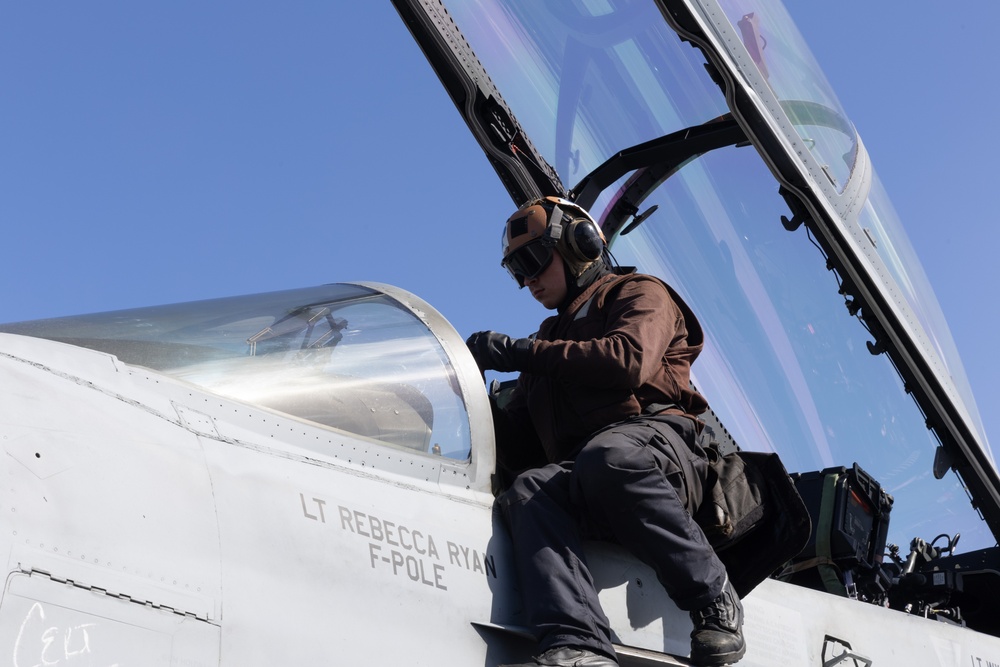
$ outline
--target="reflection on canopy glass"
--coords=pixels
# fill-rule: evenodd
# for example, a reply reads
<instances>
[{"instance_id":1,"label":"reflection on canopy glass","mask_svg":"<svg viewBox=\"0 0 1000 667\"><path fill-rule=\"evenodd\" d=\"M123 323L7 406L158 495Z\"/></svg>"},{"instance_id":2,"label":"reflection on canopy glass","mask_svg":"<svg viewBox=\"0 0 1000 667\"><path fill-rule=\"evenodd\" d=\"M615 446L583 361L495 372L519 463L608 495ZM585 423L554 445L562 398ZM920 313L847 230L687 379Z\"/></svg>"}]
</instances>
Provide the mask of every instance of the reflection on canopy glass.
<instances>
[{"instance_id":1,"label":"reflection on canopy glass","mask_svg":"<svg viewBox=\"0 0 1000 667\"><path fill-rule=\"evenodd\" d=\"M806 472L857 463L895 496L889 539L905 546L913 538L962 532L964 549L993 545L994 541L956 477L934 480L931 466L937 443L886 356L871 356L867 343L872 339L862 323L848 314L836 278L804 228L787 233L779 220L790 212L770 171L752 147L727 149L692 160L645 198L638 188L627 202L641 214L657 204L660 209L634 232L616 241L615 250L623 264L633 264L672 283L701 317L710 341L694 368L695 380L728 430L743 448L778 451L791 471ZM447 2L450 14L536 149L570 189L603 162L629 147L719 118L731 111L700 50L680 40L667 24L657 3L593 0L554 3L523 0ZM854 189L860 144L851 124L783 7L770 0L723 0L719 3L734 30L721 41L731 50L745 49L797 135L836 192L865 194L867 186ZM945 323L929 291L909 288L922 283L922 270L879 198L877 179L873 178L875 198L850 211L878 242L874 252L891 270L872 270L881 290L902 292L948 369L939 376L960 394L956 402L971 415L985 449L986 440ZM643 182L641 173L626 175L602 193L590 209L603 222L628 185Z\"/></svg>"},{"instance_id":2,"label":"reflection on canopy glass","mask_svg":"<svg viewBox=\"0 0 1000 667\"><path fill-rule=\"evenodd\" d=\"M124 362L157 370L229 397L403 448L465 460L470 452L469 420L452 365L432 332L412 312L384 294L360 286L334 285L316 288L5 325L0 331L51 339L112 353Z\"/></svg>"},{"instance_id":3,"label":"reflection on canopy glass","mask_svg":"<svg viewBox=\"0 0 1000 667\"><path fill-rule=\"evenodd\" d=\"M958 478L933 479L932 466L936 443L914 401L903 391L899 377L885 356L873 357L866 344L871 339L862 325L848 314L833 273L826 270L819 249L810 243L804 228L790 234L778 221L788 210L766 169L751 148L730 148L698 158L661 186L647 203L660 205L653 217L614 246L619 260L660 276L675 286L699 316L706 333L706 349L693 367L694 381L743 449L778 452L791 472L807 472L857 463L895 497L890 523L889 541L906 546L912 538L961 532L964 548L990 546L994 539L971 506Z\"/></svg>"},{"instance_id":4,"label":"reflection on canopy glass","mask_svg":"<svg viewBox=\"0 0 1000 667\"><path fill-rule=\"evenodd\" d=\"M720 4L733 26L737 27L741 41L761 75L769 86L800 137L838 191L843 191L851 176L857 149L857 135L814 57L781 2L770 0L722 0Z\"/></svg>"}]
</instances>

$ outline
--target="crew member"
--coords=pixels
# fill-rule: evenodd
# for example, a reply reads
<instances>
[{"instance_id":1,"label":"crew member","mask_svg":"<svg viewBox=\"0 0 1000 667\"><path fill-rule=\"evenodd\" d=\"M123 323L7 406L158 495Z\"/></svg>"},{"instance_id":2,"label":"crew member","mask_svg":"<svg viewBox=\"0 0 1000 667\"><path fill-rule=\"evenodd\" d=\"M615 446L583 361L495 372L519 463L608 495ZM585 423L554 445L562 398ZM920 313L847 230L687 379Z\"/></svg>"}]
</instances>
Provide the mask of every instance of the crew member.
<instances>
[{"instance_id":1,"label":"crew member","mask_svg":"<svg viewBox=\"0 0 1000 667\"><path fill-rule=\"evenodd\" d=\"M706 402L689 384L690 366L703 347L703 334L695 316L674 291L658 278L612 267L601 230L585 210L566 199L549 197L530 202L508 218L504 235L502 266L545 307L556 311L531 338L514 339L495 332L475 332L466 342L481 369L521 373L509 402L494 406L499 471L510 485L497 499L510 529L515 562L528 620L536 633L540 652L531 665L570 667L608 667L617 664L608 623L582 550L582 539L615 540L653 568L669 596L692 617L691 658L694 665L724 665L738 661L746 651L742 633L743 609L723 566L692 516L702 499L708 459L696 440Z\"/></svg>"}]
</instances>

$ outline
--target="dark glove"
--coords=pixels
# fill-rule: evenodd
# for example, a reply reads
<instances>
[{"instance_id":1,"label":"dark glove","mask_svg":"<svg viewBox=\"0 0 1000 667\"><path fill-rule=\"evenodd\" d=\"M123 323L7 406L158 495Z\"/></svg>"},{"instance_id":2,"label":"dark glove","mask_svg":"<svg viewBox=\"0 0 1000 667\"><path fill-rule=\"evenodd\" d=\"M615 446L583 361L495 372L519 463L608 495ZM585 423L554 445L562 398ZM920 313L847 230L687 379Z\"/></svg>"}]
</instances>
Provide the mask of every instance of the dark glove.
<instances>
[{"instance_id":1,"label":"dark glove","mask_svg":"<svg viewBox=\"0 0 1000 667\"><path fill-rule=\"evenodd\" d=\"M506 335L490 331L473 333L466 342L481 371L494 370L501 372L510 372L524 370L528 360L533 343L531 339L525 338L513 339Z\"/></svg>"}]
</instances>

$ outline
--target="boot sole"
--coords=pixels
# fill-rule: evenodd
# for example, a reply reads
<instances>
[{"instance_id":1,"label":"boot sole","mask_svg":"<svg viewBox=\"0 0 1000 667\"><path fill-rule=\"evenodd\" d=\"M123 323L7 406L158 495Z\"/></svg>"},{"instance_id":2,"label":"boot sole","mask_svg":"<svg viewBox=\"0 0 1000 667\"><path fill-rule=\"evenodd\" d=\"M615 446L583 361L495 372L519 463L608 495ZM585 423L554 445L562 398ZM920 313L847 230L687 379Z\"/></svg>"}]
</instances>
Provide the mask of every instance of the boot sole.
<instances>
[{"instance_id":1,"label":"boot sole","mask_svg":"<svg viewBox=\"0 0 1000 667\"><path fill-rule=\"evenodd\" d=\"M735 663L744 657L746 649L745 645L738 650L728 653L703 656L696 656L692 654L690 660L691 667L719 667Z\"/></svg>"}]
</instances>

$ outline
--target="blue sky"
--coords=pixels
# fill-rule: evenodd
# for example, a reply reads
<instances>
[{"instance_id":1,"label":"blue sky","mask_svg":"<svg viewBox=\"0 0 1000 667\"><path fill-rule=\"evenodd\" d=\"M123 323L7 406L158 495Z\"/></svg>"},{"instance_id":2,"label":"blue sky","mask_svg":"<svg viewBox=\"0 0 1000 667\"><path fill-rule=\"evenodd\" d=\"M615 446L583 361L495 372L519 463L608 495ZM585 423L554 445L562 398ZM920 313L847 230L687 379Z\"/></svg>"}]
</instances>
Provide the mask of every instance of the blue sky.
<instances>
[{"instance_id":1,"label":"blue sky","mask_svg":"<svg viewBox=\"0 0 1000 667\"><path fill-rule=\"evenodd\" d=\"M488 327L523 336L546 313L515 287L497 263L500 225L513 206L388 0L359 2L89 2L11 2L0 4L0 224L3 228L0 321L13 321L355 280L383 281L411 290L438 308L463 335ZM989 435L1000 439L996 379L1000 372L995 347L998 228L993 197L997 189L991 157L1000 150L1000 130L991 117L997 101L993 28L1000 23L1000 6L983 2L975 14L959 14L922 0L906 5L848 0L835 3L789 0L787 5L867 146L948 318Z\"/></svg>"}]
</instances>

